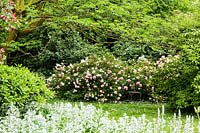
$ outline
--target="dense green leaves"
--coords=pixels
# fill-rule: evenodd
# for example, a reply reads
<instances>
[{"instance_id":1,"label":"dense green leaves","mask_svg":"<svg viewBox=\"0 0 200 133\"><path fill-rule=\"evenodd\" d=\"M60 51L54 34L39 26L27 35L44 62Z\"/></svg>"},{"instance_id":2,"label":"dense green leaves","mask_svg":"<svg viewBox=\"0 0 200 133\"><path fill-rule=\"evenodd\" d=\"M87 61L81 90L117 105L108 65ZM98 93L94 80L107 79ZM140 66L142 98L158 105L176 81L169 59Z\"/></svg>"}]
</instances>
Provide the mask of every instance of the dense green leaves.
<instances>
[{"instance_id":1,"label":"dense green leaves","mask_svg":"<svg viewBox=\"0 0 200 133\"><path fill-rule=\"evenodd\" d=\"M19 107L23 107L28 104L32 102L43 102L48 98L53 97L52 92L49 92L51 91L47 89L45 83L43 79L37 75L30 72L27 68L17 67L11 67L4 65L0 65L0 106L2 110L0 111L3 111L3 106L11 104L15 105Z\"/></svg>"}]
</instances>

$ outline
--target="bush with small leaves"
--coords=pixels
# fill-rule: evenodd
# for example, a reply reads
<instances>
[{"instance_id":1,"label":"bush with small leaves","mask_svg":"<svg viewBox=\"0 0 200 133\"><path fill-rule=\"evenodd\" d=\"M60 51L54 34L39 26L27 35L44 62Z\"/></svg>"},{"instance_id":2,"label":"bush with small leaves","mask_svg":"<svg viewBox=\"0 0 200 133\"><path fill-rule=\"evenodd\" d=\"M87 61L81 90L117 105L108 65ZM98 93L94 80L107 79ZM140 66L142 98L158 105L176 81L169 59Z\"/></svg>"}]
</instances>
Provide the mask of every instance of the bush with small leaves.
<instances>
[{"instance_id":1,"label":"bush with small leaves","mask_svg":"<svg viewBox=\"0 0 200 133\"><path fill-rule=\"evenodd\" d=\"M152 81L153 83L154 81L155 89L156 93L155 98L160 99L158 98L162 97L162 100L166 100L173 108L192 109L192 111L194 106L198 106L200 103L200 96L197 92L198 86L198 81L196 76L198 72L199 71L197 66L193 65L192 66L189 62L185 62L183 58L180 56L176 56L172 57L168 56L170 57L165 57L160 59L157 63L159 67L153 76Z\"/></svg>"},{"instance_id":2,"label":"bush with small leaves","mask_svg":"<svg viewBox=\"0 0 200 133\"><path fill-rule=\"evenodd\" d=\"M48 98L52 97L53 95L53 93L49 90L46 87L44 80L37 75L33 73L30 72L27 68L19 67L13 67L4 65L0 65L0 107L4 107L11 103L16 106L21 108L25 107L25 105L31 102L43 102Z\"/></svg>"}]
</instances>

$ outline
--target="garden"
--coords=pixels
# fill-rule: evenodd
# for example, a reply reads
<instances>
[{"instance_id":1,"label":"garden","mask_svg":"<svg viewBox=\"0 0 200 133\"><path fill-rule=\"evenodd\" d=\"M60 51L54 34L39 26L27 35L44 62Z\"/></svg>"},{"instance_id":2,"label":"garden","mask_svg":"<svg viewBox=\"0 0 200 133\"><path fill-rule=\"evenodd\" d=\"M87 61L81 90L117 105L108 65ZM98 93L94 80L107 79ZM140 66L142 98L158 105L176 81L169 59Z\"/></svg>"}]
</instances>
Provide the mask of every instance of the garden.
<instances>
[{"instance_id":1,"label":"garden","mask_svg":"<svg viewBox=\"0 0 200 133\"><path fill-rule=\"evenodd\" d=\"M79 133L195 133L200 132L200 35L200 10L200 0L106 0L102 1L94 0L4 0L0 2L0 132L5 133L31 132L38 133L62 133L66 132Z\"/></svg>"}]
</instances>

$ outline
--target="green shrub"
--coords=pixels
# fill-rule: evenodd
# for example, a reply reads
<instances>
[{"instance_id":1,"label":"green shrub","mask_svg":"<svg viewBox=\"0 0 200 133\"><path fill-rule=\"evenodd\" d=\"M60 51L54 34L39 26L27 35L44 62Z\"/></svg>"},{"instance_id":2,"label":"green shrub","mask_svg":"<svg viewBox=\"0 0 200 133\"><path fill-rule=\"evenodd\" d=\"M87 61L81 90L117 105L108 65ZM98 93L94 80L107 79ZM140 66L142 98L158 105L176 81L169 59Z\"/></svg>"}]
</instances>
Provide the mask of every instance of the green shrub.
<instances>
[{"instance_id":1,"label":"green shrub","mask_svg":"<svg viewBox=\"0 0 200 133\"><path fill-rule=\"evenodd\" d=\"M34 32L33 33L26 36L26 38L19 38L18 42L12 42L14 43L10 45L12 46L19 46L18 50L12 53L10 59L10 64L21 64L31 69L32 70L39 71L47 75L51 72L56 64L56 63L60 63L62 62L66 64L80 62L80 60L85 58L85 57L95 53L96 54L103 54L105 49L100 46L89 45L86 40L84 40L78 32L73 30L69 28L65 25L58 23L59 24L46 25L38 29ZM21 42L21 47L20 45Z\"/></svg>"},{"instance_id":2,"label":"green shrub","mask_svg":"<svg viewBox=\"0 0 200 133\"><path fill-rule=\"evenodd\" d=\"M135 69L131 66L129 66L126 62L118 60L113 56L108 54L102 57L92 56L84 60L80 63L67 66L63 65L57 65L54 73L48 80L48 86L54 89L58 92L58 95L64 98L75 100L100 101L106 102L107 101L115 101L115 102L128 99L128 92L133 90L142 92L143 99L147 99L151 96L151 92L150 85L148 87L148 79L150 75L144 75L148 74L143 71L148 71L148 67L143 70L143 67L139 66Z\"/></svg>"},{"instance_id":3,"label":"green shrub","mask_svg":"<svg viewBox=\"0 0 200 133\"><path fill-rule=\"evenodd\" d=\"M147 7L149 6L148 14L149 13L153 14L157 14L166 15L171 13L175 10L186 11L188 10L189 3L189 0L147 0Z\"/></svg>"},{"instance_id":4,"label":"green shrub","mask_svg":"<svg viewBox=\"0 0 200 133\"><path fill-rule=\"evenodd\" d=\"M155 85L155 89L156 93L155 98L160 99L158 98L162 98L162 100L166 100L173 108L193 109L193 107L199 105L200 103L200 96L192 85L192 84L196 83L194 82L193 81L196 76L198 72L198 67L192 65L187 62L184 61L182 57L176 56L174 57L161 58L157 63L160 67L155 73L153 76L153 80Z\"/></svg>"},{"instance_id":5,"label":"green shrub","mask_svg":"<svg viewBox=\"0 0 200 133\"><path fill-rule=\"evenodd\" d=\"M44 102L45 100L46 99L51 97L52 96L53 96L51 91L47 89L45 84L44 80L37 75L34 74L30 72L27 68L19 67L11 67L4 65L0 65L0 107L4 107L3 106L8 104L13 103L13 105L20 107L20 108L25 106L26 105L31 102Z\"/></svg>"}]
</instances>

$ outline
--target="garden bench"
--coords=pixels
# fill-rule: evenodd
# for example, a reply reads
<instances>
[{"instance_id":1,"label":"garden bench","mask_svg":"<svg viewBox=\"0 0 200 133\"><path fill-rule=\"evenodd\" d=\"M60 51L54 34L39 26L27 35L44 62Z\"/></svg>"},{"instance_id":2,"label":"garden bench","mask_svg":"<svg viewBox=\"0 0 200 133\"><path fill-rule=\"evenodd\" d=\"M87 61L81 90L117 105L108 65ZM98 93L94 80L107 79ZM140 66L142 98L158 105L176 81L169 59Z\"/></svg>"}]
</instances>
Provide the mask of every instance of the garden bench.
<instances>
[{"instance_id":1,"label":"garden bench","mask_svg":"<svg viewBox=\"0 0 200 133\"><path fill-rule=\"evenodd\" d=\"M129 96L129 100L131 100L129 101L136 100L134 101L139 100L140 102L141 98L141 94L142 96L141 92L137 91L130 91L128 92Z\"/></svg>"}]
</instances>

